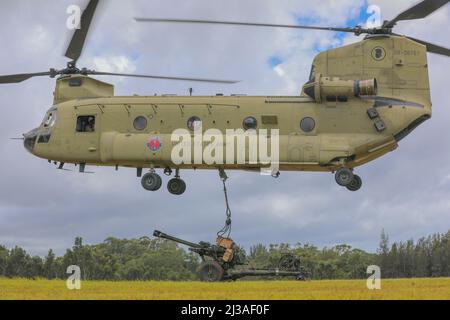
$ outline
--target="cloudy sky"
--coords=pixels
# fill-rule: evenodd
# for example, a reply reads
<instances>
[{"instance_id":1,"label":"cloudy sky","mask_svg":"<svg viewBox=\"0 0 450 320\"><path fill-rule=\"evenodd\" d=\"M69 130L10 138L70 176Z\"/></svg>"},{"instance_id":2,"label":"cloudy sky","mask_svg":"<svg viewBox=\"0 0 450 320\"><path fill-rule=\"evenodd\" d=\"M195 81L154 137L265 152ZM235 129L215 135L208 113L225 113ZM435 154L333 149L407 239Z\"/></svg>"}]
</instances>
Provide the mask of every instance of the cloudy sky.
<instances>
[{"instance_id":1,"label":"cloudy sky","mask_svg":"<svg viewBox=\"0 0 450 320\"><path fill-rule=\"evenodd\" d=\"M164 0L128 1L108 0L100 5L79 65L100 70L243 80L239 84L227 86L221 85L119 78L102 78L115 84L118 95L166 93L184 95L191 86L195 94L242 93L253 95L297 95L308 76L311 61L318 51L359 40L355 36L336 33L271 29L154 24L137 24L132 17L164 17L233 20L279 23L302 23L337 26L352 26L365 23L369 4L379 5L386 20L413 4L415 0L388 1L338 0L317 1L295 0ZM251 173L229 172L229 193L233 214L233 238L245 246L254 243L312 243L320 247L344 243L372 251L376 250L382 228L396 241L449 230L450 224L450 106L448 102L450 59L429 54L434 116L402 142L398 150L357 170L365 183L361 191L353 194L337 186L331 174L283 173L278 180ZM19 244L34 254L45 254L49 247L60 253L72 245L74 236L81 236L89 243L99 243L109 236L124 238L147 236L156 228L194 241L213 240L216 232L223 225L225 212L221 183L216 172L181 172L189 187L182 197L171 196L163 187L158 193L145 192L132 169L92 168L94 175L58 171L44 160L35 158L25 151L20 141L9 140L37 126L52 103L53 79L38 78L19 84L0 85L2 116L0 120L0 243L9 247ZM61 68L68 61L62 56L71 33L66 28L66 9L70 4L86 5L82 0L5 0L0 2L0 44L0 74L44 71L51 67ZM396 31L449 47L450 5L425 20L399 23Z\"/></svg>"}]
</instances>

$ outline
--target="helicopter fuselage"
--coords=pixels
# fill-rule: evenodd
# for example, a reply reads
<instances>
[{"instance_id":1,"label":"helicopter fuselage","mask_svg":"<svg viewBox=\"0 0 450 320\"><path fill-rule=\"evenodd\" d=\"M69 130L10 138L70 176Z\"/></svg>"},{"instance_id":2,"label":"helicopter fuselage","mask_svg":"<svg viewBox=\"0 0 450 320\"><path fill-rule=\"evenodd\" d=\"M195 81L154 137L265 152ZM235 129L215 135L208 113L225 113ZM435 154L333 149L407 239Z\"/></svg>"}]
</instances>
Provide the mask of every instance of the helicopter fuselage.
<instances>
[{"instance_id":1,"label":"helicopter fuselage","mask_svg":"<svg viewBox=\"0 0 450 320\"><path fill-rule=\"evenodd\" d=\"M271 130L279 130L279 161L281 170L333 171L345 161L347 166L351 168L361 165L395 149L398 145L395 136L417 120L431 116L431 108L411 106L389 106L377 108L380 117L386 125L386 129L379 133L366 112L374 103L355 98L344 103L337 102L332 105L326 103L318 104L308 97L181 97L126 97L100 98L65 102L51 109L45 119L51 114L56 118L54 124L47 125L43 123L36 132L36 143L29 150L38 157L60 162L77 164L82 163L106 166L123 166L140 168L179 167L184 168L217 168L204 163L196 163L177 165L172 162L172 147L177 144L172 141L172 134L178 128L187 128L189 118L196 117L201 120L203 130L218 129L224 134L224 142L226 130L243 129L243 122L248 116L257 119L257 130L265 128L270 136ZM253 169L261 167L258 163L239 164L236 157L234 163L225 162L226 152L224 145L224 156L223 167L227 169ZM94 128L88 131L77 129L77 123L84 117L93 117L95 121ZM300 126L301 120L307 118L314 119L315 125L312 131L305 133ZM133 124L138 117L147 118L147 125L141 130L136 129ZM157 139L162 146L151 149L148 145L152 139ZM245 148L249 148L247 141Z\"/></svg>"},{"instance_id":2,"label":"helicopter fuselage","mask_svg":"<svg viewBox=\"0 0 450 320\"><path fill-rule=\"evenodd\" d=\"M270 147L272 134L278 135L278 169L284 171L318 171L333 172L344 166L351 170L396 149L400 141L422 122L430 118L432 112L429 89L426 47L401 36L372 36L358 43L320 53L314 61L309 82L303 88L300 96L134 96L124 97L114 96L112 85L81 75L68 75L58 79L55 92L54 107L49 110L41 126L25 136L25 147L36 156L57 162L87 165L143 168L186 169L230 169L257 170L267 165L258 159L241 161L236 154L227 157L227 130L239 130L244 133L248 130L264 131L264 136L258 135L259 139L267 139ZM201 134L213 129L223 135L220 142L219 163L195 159L195 135L192 127L193 121L202 123ZM172 134L182 128L194 139L188 141L189 160L182 163L173 160L173 149L178 145ZM245 156L251 153L251 144L248 139L242 146ZM201 146L207 148L209 140L201 140Z\"/></svg>"}]
</instances>

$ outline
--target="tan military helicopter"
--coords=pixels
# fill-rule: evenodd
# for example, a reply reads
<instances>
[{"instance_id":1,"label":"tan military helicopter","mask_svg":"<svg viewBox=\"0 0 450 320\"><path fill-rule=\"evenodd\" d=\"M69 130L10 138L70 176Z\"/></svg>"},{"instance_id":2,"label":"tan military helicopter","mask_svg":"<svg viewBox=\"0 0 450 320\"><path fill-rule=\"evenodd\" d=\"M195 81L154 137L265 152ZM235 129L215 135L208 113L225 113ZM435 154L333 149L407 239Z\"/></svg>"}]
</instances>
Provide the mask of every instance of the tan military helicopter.
<instances>
[{"instance_id":1,"label":"tan military helicopter","mask_svg":"<svg viewBox=\"0 0 450 320\"><path fill-rule=\"evenodd\" d=\"M85 172L86 165L125 167L137 168L137 175L142 178L142 185L146 190L155 191L161 187L162 180L155 170L161 167L168 176L175 170L175 177L168 182L168 189L173 194L182 194L187 187L179 174L180 169L220 169L258 170L264 165L260 162L215 164L205 163L175 163L171 157L174 146L171 136L175 129L194 130L194 123L202 123L202 131L214 128L224 132L228 129L254 130L258 129L279 130L279 171L300 171L333 172L337 183L352 191L360 189L362 181L352 170L397 148L398 142L431 116L432 111L428 73L427 52L450 56L450 50L424 41L393 33L392 29L398 21L424 18L447 3L448 0L424 0L376 29L365 29L359 26L352 28L336 28L220 21L160 19L135 19L139 21L159 22L195 23L322 30L354 33L355 35L368 34L361 42L319 53L314 60L309 79L298 96L130 96L124 97L114 96L114 86L90 77L88 75L110 75L211 82L234 83L231 81L109 73L77 68L76 63L81 53L98 0L91 0L81 18L81 29L75 32L65 55L72 60L65 69L36 73L1 76L0 83L18 83L35 76L57 77L53 105L47 112L41 125L24 135L24 146L34 155L59 164L61 170L68 163L78 165L80 172ZM150 171L142 176L144 167Z\"/></svg>"}]
</instances>

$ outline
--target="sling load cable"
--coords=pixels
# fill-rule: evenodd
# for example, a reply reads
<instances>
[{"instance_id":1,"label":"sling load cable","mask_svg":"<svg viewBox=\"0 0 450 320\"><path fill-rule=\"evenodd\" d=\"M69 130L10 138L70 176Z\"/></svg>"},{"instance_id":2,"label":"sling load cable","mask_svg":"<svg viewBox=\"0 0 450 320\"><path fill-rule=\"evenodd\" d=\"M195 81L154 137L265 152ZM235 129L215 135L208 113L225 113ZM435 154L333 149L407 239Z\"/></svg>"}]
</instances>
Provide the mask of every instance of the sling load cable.
<instances>
[{"instance_id":1,"label":"sling load cable","mask_svg":"<svg viewBox=\"0 0 450 320\"><path fill-rule=\"evenodd\" d=\"M219 237L230 238L231 232L231 222L232 224L231 215L231 211L229 203L226 185L226 182L228 178L223 168L219 168L219 175L221 180L223 184L223 188L225 200L226 208L226 218L224 227L217 233L218 238Z\"/></svg>"}]
</instances>

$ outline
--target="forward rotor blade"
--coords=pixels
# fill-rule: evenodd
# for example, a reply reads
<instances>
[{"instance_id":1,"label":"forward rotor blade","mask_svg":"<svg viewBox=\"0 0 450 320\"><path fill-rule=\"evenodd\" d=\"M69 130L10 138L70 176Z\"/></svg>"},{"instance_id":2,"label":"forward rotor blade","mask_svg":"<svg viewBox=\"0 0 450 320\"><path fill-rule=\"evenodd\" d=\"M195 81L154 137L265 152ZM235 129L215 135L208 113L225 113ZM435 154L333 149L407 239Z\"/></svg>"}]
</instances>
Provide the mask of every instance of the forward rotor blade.
<instances>
[{"instance_id":1,"label":"forward rotor blade","mask_svg":"<svg viewBox=\"0 0 450 320\"><path fill-rule=\"evenodd\" d=\"M427 47L427 51L433 53L446 56L450 56L450 49L437 45L421 40L413 38L408 36L408 38L414 41L422 44L426 46Z\"/></svg>"},{"instance_id":2,"label":"forward rotor blade","mask_svg":"<svg viewBox=\"0 0 450 320\"><path fill-rule=\"evenodd\" d=\"M450 0L425 0L399 14L396 18L384 24L383 27L390 28L394 27L398 21L408 20L421 19L426 17L446 4L450 1Z\"/></svg>"},{"instance_id":3,"label":"forward rotor blade","mask_svg":"<svg viewBox=\"0 0 450 320\"><path fill-rule=\"evenodd\" d=\"M48 71L47 72L33 73L20 74L6 75L0 76L0 84L15 83L19 83L29 79L33 77L40 76L48 76L52 75L52 73Z\"/></svg>"},{"instance_id":4,"label":"forward rotor blade","mask_svg":"<svg viewBox=\"0 0 450 320\"><path fill-rule=\"evenodd\" d=\"M151 75L124 74L120 73L101 72L95 71L88 71L88 74L93 75L119 76L128 77L147 78L156 79L175 80L184 81L207 82L211 83L215 83L232 84L237 83L240 81L228 80L209 79L197 78L174 77L165 76Z\"/></svg>"},{"instance_id":5,"label":"forward rotor blade","mask_svg":"<svg viewBox=\"0 0 450 320\"><path fill-rule=\"evenodd\" d=\"M79 58L82 52L83 48L89 29L92 20L97 6L99 1L100 0L90 0L86 8L83 12L81 16L80 25L80 29L75 30L74 34L70 42L65 55L66 57L71 59L76 62Z\"/></svg>"},{"instance_id":6,"label":"forward rotor blade","mask_svg":"<svg viewBox=\"0 0 450 320\"><path fill-rule=\"evenodd\" d=\"M259 23L242 22L224 21L202 20L173 19L147 18L135 18L136 21L141 22L147 22L170 23L180 23L203 24L211 24L226 25L243 26L266 27L284 28L299 29L303 29L320 30L329 31L348 32L353 33L357 32L360 28L345 28L323 27L306 26L296 25L273 24Z\"/></svg>"}]
</instances>

